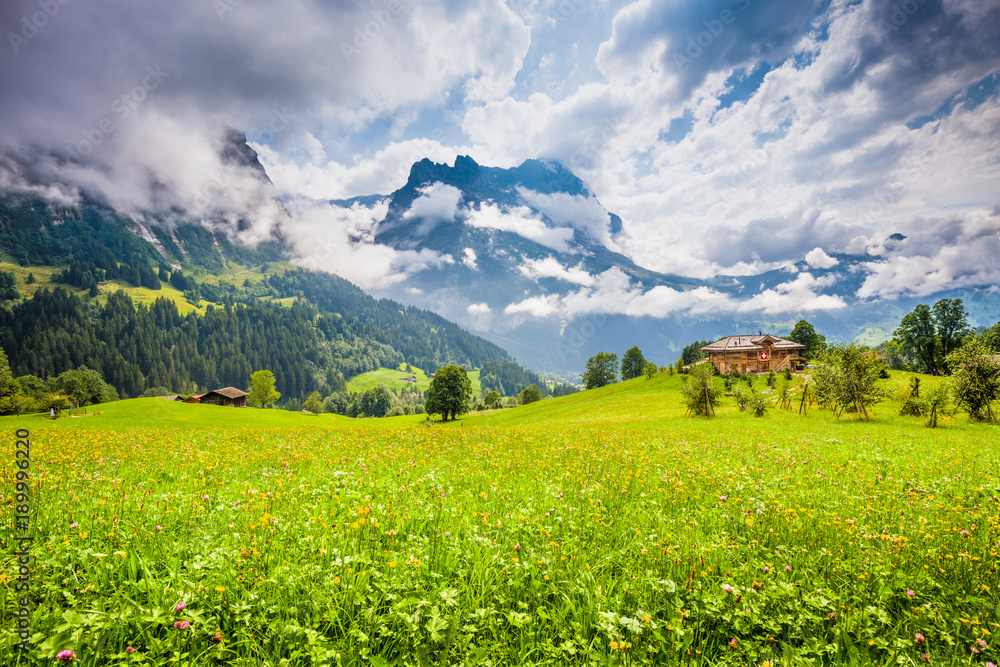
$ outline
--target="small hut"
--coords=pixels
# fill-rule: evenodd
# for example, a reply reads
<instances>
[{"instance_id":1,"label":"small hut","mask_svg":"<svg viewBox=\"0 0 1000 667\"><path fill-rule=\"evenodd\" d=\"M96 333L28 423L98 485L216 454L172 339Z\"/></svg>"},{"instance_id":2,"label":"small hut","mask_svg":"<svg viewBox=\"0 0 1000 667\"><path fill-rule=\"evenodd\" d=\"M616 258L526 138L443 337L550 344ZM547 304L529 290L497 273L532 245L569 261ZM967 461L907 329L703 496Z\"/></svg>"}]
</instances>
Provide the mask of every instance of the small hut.
<instances>
[{"instance_id":1,"label":"small hut","mask_svg":"<svg viewBox=\"0 0 1000 667\"><path fill-rule=\"evenodd\" d=\"M200 404L210 404L227 406L232 407L246 407L246 397L248 393L233 387L228 387L220 389L214 390L200 396Z\"/></svg>"}]
</instances>

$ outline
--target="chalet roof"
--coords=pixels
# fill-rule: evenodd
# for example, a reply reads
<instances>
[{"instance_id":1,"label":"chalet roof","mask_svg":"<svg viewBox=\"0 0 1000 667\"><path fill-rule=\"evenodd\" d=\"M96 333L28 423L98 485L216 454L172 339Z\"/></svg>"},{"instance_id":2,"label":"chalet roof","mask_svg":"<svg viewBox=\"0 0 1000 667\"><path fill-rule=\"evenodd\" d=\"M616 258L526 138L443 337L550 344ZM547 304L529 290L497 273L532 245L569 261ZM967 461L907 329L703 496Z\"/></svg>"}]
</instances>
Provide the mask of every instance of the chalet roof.
<instances>
[{"instance_id":1,"label":"chalet roof","mask_svg":"<svg viewBox=\"0 0 1000 667\"><path fill-rule=\"evenodd\" d=\"M185 397L178 395L164 395L158 397L161 398L167 399L173 401L183 401Z\"/></svg>"},{"instance_id":2,"label":"chalet roof","mask_svg":"<svg viewBox=\"0 0 1000 667\"><path fill-rule=\"evenodd\" d=\"M805 345L771 335L740 335L736 336L729 336L699 349L708 352L721 352L755 350L765 349L762 343L767 342L775 349L806 349Z\"/></svg>"},{"instance_id":3,"label":"chalet roof","mask_svg":"<svg viewBox=\"0 0 1000 667\"><path fill-rule=\"evenodd\" d=\"M241 398L247 395L248 393L233 387L228 387L215 390L205 393L202 397L212 394L218 394L231 399Z\"/></svg>"}]
</instances>

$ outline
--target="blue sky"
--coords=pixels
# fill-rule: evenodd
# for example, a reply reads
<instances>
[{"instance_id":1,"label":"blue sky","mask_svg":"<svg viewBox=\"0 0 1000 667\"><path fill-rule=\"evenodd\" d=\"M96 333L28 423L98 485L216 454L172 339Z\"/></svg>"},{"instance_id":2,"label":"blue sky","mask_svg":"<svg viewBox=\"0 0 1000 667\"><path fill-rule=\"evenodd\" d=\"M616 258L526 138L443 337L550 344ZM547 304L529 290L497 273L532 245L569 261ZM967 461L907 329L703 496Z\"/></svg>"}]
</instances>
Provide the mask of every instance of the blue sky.
<instances>
[{"instance_id":1,"label":"blue sky","mask_svg":"<svg viewBox=\"0 0 1000 667\"><path fill-rule=\"evenodd\" d=\"M402 185L412 163L425 157L448 164L463 153L486 165L508 167L532 157L560 161L586 181L605 207L625 221L619 247L641 265L664 272L696 276L755 273L801 261L812 249L873 255L859 297L873 299L1000 282L1000 3L995 0L641 0L630 2L567 0L364 0L332 3L315 0L181 0L163 5L115 0L67 3L40 20L38 2L18 0L0 8L5 43L0 50L0 190L29 190L67 202L85 192L141 219L180 210L192 215L251 216L259 238L276 223L276 215L242 175L229 173L212 157L221 125L245 130L275 184L284 196L324 199L390 192ZM366 286L370 275L356 267L405 262L387 248L355 247L379 213L370 209L336 221L351 247L326 266ZM310 211L292 238L306 241L323 216ZM205 197L222 187L232 191L224 197ZM896 232L906 241L885 243Z\"/></svg>"}]
</instances>

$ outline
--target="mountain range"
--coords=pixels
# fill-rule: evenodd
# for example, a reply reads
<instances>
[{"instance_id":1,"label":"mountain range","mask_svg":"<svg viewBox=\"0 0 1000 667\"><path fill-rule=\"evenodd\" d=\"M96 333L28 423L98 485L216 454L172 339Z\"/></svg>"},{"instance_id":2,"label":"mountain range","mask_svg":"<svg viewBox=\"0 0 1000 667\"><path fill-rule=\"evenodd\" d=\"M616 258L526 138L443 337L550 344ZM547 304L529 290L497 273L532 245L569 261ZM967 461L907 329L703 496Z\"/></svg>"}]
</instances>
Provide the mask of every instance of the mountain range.
<instances>
[{"instance_id":1,"label":"mountain range","mask_svg":"<svg viewBox=\"0 0 1000 667\"><path fill-rule=\"evenodd\" d=\"M977 288L885 302L857 298L870 266L881 257L828 252L818 248L799 261L755 275L721 275L705 279L662 273L639 266L622 252L622 218L606 210L586 184L560 164L530 159L510 170L481 166L468 156L458 156L452 166L421 160L412 166L406 183L393 193L329 202L341 207L388 205L384 216L375 226L374 241L401 251L430 251L444 260L411 273L406 281L372 292L430 309L499 344L529 366L551 373L572 376L598 351L622 352L635 343L657 364L670 364L690 341L760 331L786 335L799 319L807 319L832 339L857 339L872 345L888 338L902 316L918 303L956 296L964 298L973 319L989 325L996 319L998 299L991 289ZM886 243L903 243L906 238L896 233Z\"/></svg>"},{"instance_id":2,"label":"mountain range","mask_svg":"<svg viewBox=\"0 0 1000 667\"><path fill-rule=\"evenodd\" d=\"M977 288L916 298L876 301L856 297L876 256L828 253L818 248L799 261L755 275L696 278L650 270L635 263L624 251L627 239L621 218L606 209L588 185L561 164L533 159L509 169L481 166L469 156L458 156L452 166L423 159L412 165L406 182L394 192L321 202L324 207L372 212L372 227L344 242L434 258L407 270L403 279L368 288L368 295L341 277L291 267L304 253L295 239L293 220L243 133L227 129L219 146L222 162L249 174L255 193L250 205L268 209L274 225L248 246L240 235L254 223L240 216L195 219L175 210L134 214L83 193L75 203L56 203L33 194L7 192L0 200L0 268L36 267L42 282L20 286L24 296L58 282L81 300L76 306L63 301L14 306L6 321L2 342L17 373L55 372L86 360L79 354L56 354L42 323L54 318L45 308L67 308L78 319L86 317L85 297L125 286L140 304L168 294L185 311L207 312L210 305L251 308L297 305L312 329L255 311L250 318L286 327L298 353L283 359L281 368L296 396L379 366L407 363L430 370L451 362L475 367L512 358L553 377L577 381L587 359L598 351L618 352L637 344L649 359L663 366L676 360L682 348L693 341L758 331L786 335L798 319L807 319L828 337L875 343L885 339L914 304L952 295L964 298L974 324L993 324L999 303L994 290ZM239 384L248 366L268 362L266 355L245 356L239 364L223 364L221 347L217 359L202 360L197 374L173 373L184 360L173 351L156 360L107 356L109 377L120 377L134 393L169 380L179 384L172 389L218 383ZM214 194L226 198L225 185L216 184ZM315 267L336 274L336 264ZM895 234L888 243L904 243L906 238Z\"/></svg>"}]
</instances>

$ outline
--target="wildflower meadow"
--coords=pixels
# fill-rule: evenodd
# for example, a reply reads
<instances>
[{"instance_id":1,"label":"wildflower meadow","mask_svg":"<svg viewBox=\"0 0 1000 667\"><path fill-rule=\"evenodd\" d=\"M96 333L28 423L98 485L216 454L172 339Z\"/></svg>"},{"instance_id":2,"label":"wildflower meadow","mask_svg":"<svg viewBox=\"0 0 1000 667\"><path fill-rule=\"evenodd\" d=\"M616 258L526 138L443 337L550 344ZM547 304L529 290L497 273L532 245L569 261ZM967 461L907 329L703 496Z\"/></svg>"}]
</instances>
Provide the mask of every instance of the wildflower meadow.
<instances>
[{"instance_id":1,"label":"wildflower meadow","mask_svg":"<svg viewBox=\"0 0 1000 667\"><path fill-rule=\"evenodd\" d=\"M715 420L685 417L673 379L638 380L616 387L446 425L428 426L412 418L362 424L290 414L280 425L271 411L240 410L239 424L146 422L141 415L160 398L117 407L119 416L97 415L32 431L32 650L14 650L17 562L5 527L0 574L0 665L565 665L735 665L894 664L987 665L1000 661L994 635L1000 630L1000 450L995 427L954 417L935 430L883 410L870 424L814 410L808 417L777 410L759 419L724 406ZM3 526L12 525L13 455L1 463ZM206 406L197 415L231 415L235 409ZM191 407L170 404L173 416Z\"/></svg>"}]
</instances>

